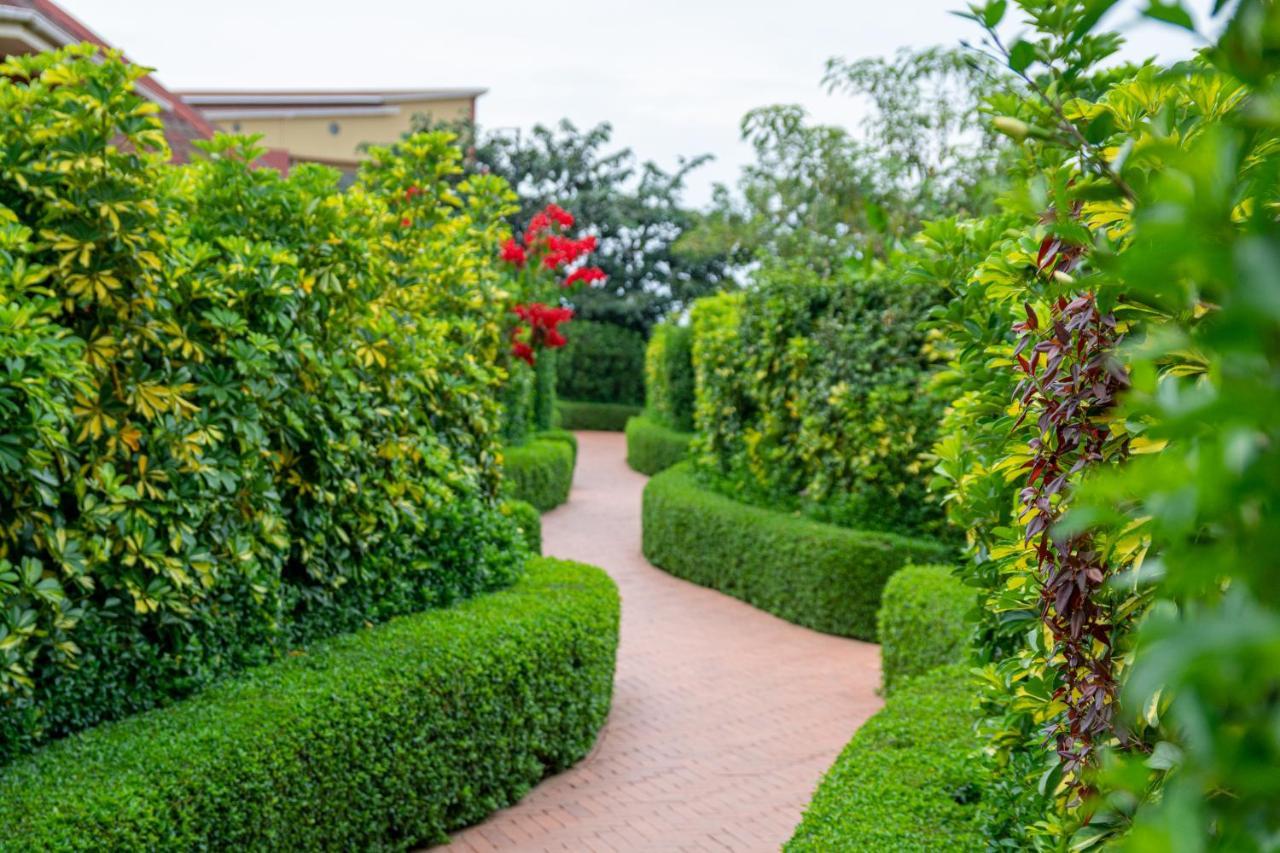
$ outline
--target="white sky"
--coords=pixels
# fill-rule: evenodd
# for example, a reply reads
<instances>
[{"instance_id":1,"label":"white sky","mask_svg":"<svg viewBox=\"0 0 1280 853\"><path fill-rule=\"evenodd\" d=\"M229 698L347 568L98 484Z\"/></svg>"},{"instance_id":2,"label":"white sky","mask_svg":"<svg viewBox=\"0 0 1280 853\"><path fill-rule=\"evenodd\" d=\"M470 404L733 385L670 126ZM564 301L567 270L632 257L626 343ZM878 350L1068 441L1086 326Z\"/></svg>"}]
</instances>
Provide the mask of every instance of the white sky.
<instances>
[{"instance_id":1,"label":"white sky","mask_svg":"<svg viewBox=\"0 0 1280 853\"><path fill-rule=\"evenodd\" d=\"M65 8L137 62L157 68L159 79L171 88L259 87L272 88L480 86L490 90L479 102L478 119L487 128L527 127L568 117L582 128L607 119L615 126L614 142L632 147L639 156L670 168L679 156L711 152L717 159L694 174L687 199L694 204L706 202L713 181L732 183L751 152L738 139L738 120L752 107L776 103L801 103L817 120L854 127L859 119L860 105L846 96L826 94L819 86L825 60L831 56L860 57L888 55L901 46L949 45L979 36L975 25L947 13L963 5L962 0L644 0L444 0L199 0L59 0ZM1138 0L1127 0L1107 21L1130 35L1129 58L1178 58L1191 52L1191 38L1170 27L1147 23L1131 28Z\"/></svg>"}]
</instances>

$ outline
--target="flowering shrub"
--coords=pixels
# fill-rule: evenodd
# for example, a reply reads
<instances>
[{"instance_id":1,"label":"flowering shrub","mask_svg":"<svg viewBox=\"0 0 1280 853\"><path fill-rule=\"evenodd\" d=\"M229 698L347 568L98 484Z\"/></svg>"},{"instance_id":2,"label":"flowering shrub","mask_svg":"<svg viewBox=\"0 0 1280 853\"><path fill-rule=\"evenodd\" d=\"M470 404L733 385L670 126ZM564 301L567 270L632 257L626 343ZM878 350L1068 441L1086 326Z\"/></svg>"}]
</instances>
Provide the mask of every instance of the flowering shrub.
<instances>
[{"instance_id":1,"label":"flowering shrub","mask_svg":"<svg viewBox=\"0 0 1280 853\"><path fill-rule=\"evenodd\" d=\"M499 508L498 360L504 347L505 298L495 253L512 196L503 181L479 176L452 186L462 155L445 134L415 136L392 149L375 149L353 188L341 192L334 170L304 165L287 177L248 165L260 152L250 140L220 137L207 144L207 158L171 167L155 107L134 89L142 71L88 46L6 61L0 70L0 492L0 760L39 742L187 694L226 673L282 654L301 642L506 584L520 572L524 550L515 527Z\"/></svg>"},{"instance_id":2,"label":"flowering shrub","mask_svg":"<svg viewBox=\"0 0 1280 853\"><path fill-rule=\"evenodd\" d=\"M567 340L559 326L573 318L573 309L558 304L564 291L579 284L591 285L607 279L601 269L580 263L597 248L597 239L591 235L575 238L568 235L575 223L573 215L552 203L532 216L521 241L512 236L502 244L499 255L509 270L508 283L515 302L511 310L517 319L509 331L511 356L537 370L533 395L508 395L508 435L524 435L522 424L530 419L539 430L552 427L556 375L551 353L565 346ZM513 384L521 383L521 379L513 377ZM532 405L532 414L525 409Z\"/></svg>"}]
</instances>

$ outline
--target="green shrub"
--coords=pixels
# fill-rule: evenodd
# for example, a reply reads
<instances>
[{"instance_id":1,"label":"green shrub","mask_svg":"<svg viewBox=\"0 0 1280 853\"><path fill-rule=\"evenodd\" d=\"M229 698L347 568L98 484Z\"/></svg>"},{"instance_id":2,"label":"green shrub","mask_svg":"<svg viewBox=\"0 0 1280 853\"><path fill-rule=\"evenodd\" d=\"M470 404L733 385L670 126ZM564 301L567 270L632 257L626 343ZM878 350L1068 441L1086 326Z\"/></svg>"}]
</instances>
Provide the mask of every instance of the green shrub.
<instances>
[{"instance_id":1,"label":"green shrub","mask_svg":"<svg viewBox=\"0 0 1280 853\"><path fill-rule=\"evenodd\" d=\"M645 355L646 408L658 422L680 432L691 432L694 426L694 399L695 383L692 356L692 327L676 325L669 320L654 327Z\"/></svg>"},{"instance_id":2,"label":"green shrub","mask_svg":"<svg viewBox=\"0 0 1280 853\"><path fill-rule=\"evenodd\" d=\"M971 628L966 617L974 605L975 593L954 576L950 567L945 565L911 565L903 568L890 577L885 586L878 616L878 636L880 640L884 691L890 692L906 678L922 674L942 665L963 662L967 655L966 646Z\"/></svg>"},{"instance_id":3,"label":"green shrub","mask_svg":"<svg viewBox=\"0 0 1280 853\"><path fill-rule=\"evenodd\" d=\"M624 430L627 419L641 413L641 407L633 405L583 402L561 400L557 402L559 418L557 424L563 430L592 430L620 432Z\"/></svg>"},{"instance_id":4,"label":"green shrub","mask_svg":"<svg viewBox=\"0 0 1280 853\"><path fill-rule=\"evenodd\" d=\"M315 638L501 586L519 574L524 552L516 527L499 511L498 354L504 348L504 297L496 261L510 189L487 175L460 180L462 153L446 134L421 135L374 152L345 192L336 170L300 165L287 176L249 165L262 151L249 140L220 136L206 145L207 157L174 167L153 105L135 87L143 71L85 46L5 61L0 77L0 531L0 762L38 742L179 698L247 665L272 659Z\"/></svg>"},{"instance_id":5,"label":"green shrub","mask_svg":"<svg viewBox=\"0 0 1280 853\"><path fill-rule=\"evenodd\" d=\"M796 831L784 848L789 853L843 851L960 851L985 849L982 837L975 827L973 804L980 794L968 756L974 748L974 714L969 710L974 691L964 667L951 664L908 682L888 700L887 705L857 731L819 786Z\"/></svg>"},{"instance_id":6,"label":"green shrub","mask_svg":"<svg viewBox=\"0 0 1280 853\"><path fill-rule=\"evenodd\" d=\"M653 477L645 487L642 513L644 554L651 562L677 576L725 592L787 620L825 632L870 640L876 638L876 615L885 581L905 563L939 561L948 555L946 546L926 540L853 530L739 503L706 488L696 480L687 464L680 464Z\"/></svg>"},{"instance_id":7,"label":"green shrub","mask_svg":"<svg viewBox=\"0 0 1280 853\"><path fill-rule=\"evenodd\" d=\"M762 506L801 510L817 519L859 529L938 534L942 529L940 506L928 500L922 454L931 447L943 406L925 387L933 354L920 327L936 297L933 289L905 284L907 262L883 272L849 272L836 279L820 278L807 269L766 269L722 322L738 322L733 334L712 324L717 367L701 371L699 432L706 434L696 460L725 493Z\"/></svg>"},{"instance_id":8,"label":"green shrub","mask_svg":"<svg viewBox=\"0 0 1280 853\"><path fill-rule=\"evenodd\" d=\"M605 322L576 319L569 324L568 343L557 354L557 394L576 401L637 405L644 403L644 374L645 340L642 332Z\"/></svg>"},{"instance_id":9,"label":"green shrub","mask_svg":"<svg viewBox=\"0 0 1280 853\"><path fill-rule=\"evenodd\" d=\"M82 733L17 761L0 777L0 850L249 850L400 849L447 840L445 835L519 799L537 781L570 765L588 753L609 710L614 671L619 609L616 586L596 567L538 558L515 587L444 610L419 614L317 644L306 653L247 673L183 702Z\"/></svg>"},{"instance_id":10,"label":"green shrub","mask_svg":"<svg viewBox=\"0 0 1280 853\"><path fill-rule=\"evenodd\" d=\"M516 523L531 554L538 555L542 554L541 514L539 510L531 504L522 500L509 500L504 505L504 510Z\"/></svg>"},{"instance_id":11,"label":"green shrub","mask_svg":"<svg viewBox=\"0 0 1280 853\"><path fill-rule=\"evenodd\" d=\"M541 440L558 441L565 443L571 448L575 464L578 451L578 443L577 438L572 432L562 429L550 429L539 432L536 437Z\"/></svg>"},{"instance_id":12,"label":"green shrub","mask_svg":"<svg viewBox=\"0 0 1280 853\"><path fill-rule=\"evenodd\" d=\"M685 459L689 445L693 438L692 433L676 431L643 414L629 419L626 424L627 463L635 471L649 475L653 475Z\"/></svg>"},{"instance_id":13,"label":"green shrub","mask_svg":"<svg viewBox=\"0 0 1280 853\"><path fill-rule=\"evenodd\" d=\"M504 452L504 473L508 494L514 499L527 502L542 512L552 509L568 500L575 466L575 455L573 447L563 440L536 438L524 445L507 448Z\"/></svg>"}]
</instances>

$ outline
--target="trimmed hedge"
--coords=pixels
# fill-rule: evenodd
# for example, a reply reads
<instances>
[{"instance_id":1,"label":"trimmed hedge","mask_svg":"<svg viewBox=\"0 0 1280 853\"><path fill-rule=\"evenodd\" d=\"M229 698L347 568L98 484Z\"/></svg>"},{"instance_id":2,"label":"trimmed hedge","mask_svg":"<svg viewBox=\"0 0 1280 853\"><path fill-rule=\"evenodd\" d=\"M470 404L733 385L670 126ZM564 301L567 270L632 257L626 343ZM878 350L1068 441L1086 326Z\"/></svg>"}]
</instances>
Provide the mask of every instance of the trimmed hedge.
<instances>
[{"instance_id":1,"label":"trimmed hedge","mask_svg":"<svg viewBox=\"0 0 1280 853\"><path fill-rule=\"evenodd\" d=\"M789 853L851 851L983 850L985 845L972 817L978 794L968 756L974 747L972 702L973 688L964 667L952 664L910 681L891 697L884 708L861 727L823 779L796 832L784 848Z\"/></svg>"},{"instance_id":2,"label":"trimmed hedge","mask_svg":"<svg viewBox=\"0 0 1280 853\"><path fill-rule=\"evenodd\" d=\"M524 445L506 448L504 452L504 474L507 491L512 498L529 503L540 511L545 512L568 501L576 459L576 446L558 438L544 438L539 435Z\"/></svg>"},{"instance_id":3,"label":"trimmed hedge","mask_svg":"<svg viewBox=\"0 0 1280 853\"><path fill-rule=\"evenodd\" d=\"M654 476L645 487L643 502L643 552L651 562L677 576L719 590L797 624L834 634L871 640L876 638L876 617L885 581L904 564L944 560L949 548L931 541L848 529L737 502L701 486L685 462Z\"/></svg>"},{"instance_id":4,"label":"trimmed hedge","mask_svg":"<svg viewBox=\"0 0 1280 853\"><path fill-rule=\"evenodd\" d=\"M694 426L695 381L692 357L693 329L689 326L677 326L671 320L655 325L645 353L645 385L646 405L653 419L678 431L691 432Z\"/></svg>"},{"instance_id":5,"label":"trimmed hedge","mask_svg":"<svg viewBox=\"0 0 1280 853\"><path fill-rule=\"evenodd\" d=\"M578 443L577 438L572 432L562 429L549 429L536 434L536 438L543 440L558 441L566 443L572 450L575 466L578 450Z\"/></svg>"},{"instance_id":6,"label":"trimmed hedge","mask_svg":"<svg viewBox=\"0 0 1280 853\"><path fill-rule=\"evenodd\" d=\"M645 336L641 332L606 322L574 319L569 327L568 342L557 354L557 393L574 400L608 403L641 404L644 397Z\"/></svg>"},{"instance_id":7,"label":"trimmed hedge","mask_svg":"<svg viewBox=\"0 0 1280 853\"><path fill-rule=\"evenodd\" d=\"M519 799L540 778L569 766L589 752L609 710L616 654L619 602L614 582L595 567L539 558L516 586L445 610L419 614L318 644L307 653L258 669L183 702L76 735L12 764L0 779L0 850L202 849L243 850L398 849L447 840L446 831L470 824Z\"/></svg>"},{"instance_id":8,"label":"trimmed hedge","mask_svg":"<svg viewBox=\"0 0 1280 853\"><path fill-rule=\"evenodd\" d=\"M884 691L889 693L906 678L922 674L942 665L963 662L967 654L966 645L971 629L965 617L974 605L975 593L954 576L950 567L945 565L911 565L899 570L886 583L878 616L878 635L880 640Z\"/></svg>"},{"instance_id":9,"label":"trimmed hedge","mask_svg":"<svg viewBox=\"0 0 1280 853\"><path fill-rule=\"evenodd\" d=\"M556 403L559 416L557 425L563 430L578 430L623 431L628 418L641 414L641 407L632 405L584 402L561 400Z\"/></svg>"},{"instance_id":10,"label":"trimmed hedge","mask_svg":"<svg viewBox=\"0 0 1280 853\"><path fill-rule=\"evenodd\" d=\"M627 463L636 472L653 475L685 459L693 434L672 429L643 414L629 419L626 424Z\"/></svg>"},{"instance_id":11,"label":"trimmed hedge","mask_svg":"<svg viewBox=\"0 0 1280 853\"><path fill-rule=\"evenodd\" d=\"M527 546L532 554L537 555L542 554L541 514L539 510L530 503L520 500L511 500L504 503L504 511L511 516L518 526Z\"/></svg>"}]
</instances>

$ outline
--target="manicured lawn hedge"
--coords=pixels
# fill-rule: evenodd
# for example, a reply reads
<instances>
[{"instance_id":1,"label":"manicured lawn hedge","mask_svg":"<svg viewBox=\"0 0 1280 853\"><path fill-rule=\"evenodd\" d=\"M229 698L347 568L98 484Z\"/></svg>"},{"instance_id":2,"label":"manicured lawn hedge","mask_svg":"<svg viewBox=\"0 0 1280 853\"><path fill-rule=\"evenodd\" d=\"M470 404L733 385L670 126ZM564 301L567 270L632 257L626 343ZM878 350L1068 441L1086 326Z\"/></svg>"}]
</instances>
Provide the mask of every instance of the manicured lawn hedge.
<instances>
[{"instance_id":1,"label":"manicured lawn hedge","mask_svg":"<svg viewBox=\"0 0 1280 853\"><path fill-rule=\"evenodd\" d=\"M792 622L835 634L871 640L876 637L876 617L885 581L906 563L938 561L947 557L947 547L925 540L852 530L816 522L806 518L742 504L711 491L696 481L687 464L682 463L653 477L645 487L643 503L643 551L650 561L675 575L734 596Z\"/></svg>"},{"instance_id":2,"label":"manicured lawn hedge","mask_svg":"<svg viewBox=\"0 0 1280 853\"><path fill-rule=\"evenodd\" d=\"M683 460L686 456L689 444L694 433L678 432L642 414L628 419L626 424L627 462L632 469L643 474L653 475Z\"/></svg>"},{"instance_id":3,"label":"manicured lawn hedge","mask_svg":"<svg viewBox=\"0 0 1280 853\"><path fill-rule=\"evenodd\" d=\"M551 429L539 432L535 437L538 439L564 442L572 449L575 465L578 449L578 444L577 437L570 431L563 429Z\"/></svg>"},{"instance_id":4,"label":"manicured lawn hedge","mask_svg":"<svg viewBox=\"0 0 1280 853\"><path fill-rule=\"evenodd\" d=\"M906 566L893 575L885 585L878 623L884 688L887 693L908 677L925 673L941 665L964 661L970 628L965 616L975 603L975 592L961 583L946 565Z\"/></svg>"},{"instance_id":5,"label":"manicured lawn hedge","mask_svg":"<svg viewBox=\"0 0 1280 853\"><path fill-rule=\"evenodd\" d=\"M536 437L523 445L505 448L504 453L504 476L510 497L531 504L539 510L545 512L565 502L570 493L576 454L576 446L559 438Z\"/></svg>"},{"instance_id":6,"label":"manicured lawn hedge","mask_svg":"<svg viewBox=\"0 0 1280 853\"><path fill-rule=\"evenodd\" d=\"M974 747L973 715L969 710L974 690L963 665L949 665L907 682L857 733L825 776L792 839L784 848L788 853L844 851L950 851L983 850L984 844L971 819L978 792L971 780L972 768L967 757Z\"/></svg>"},{"instance_id":7,"label":"manicured lawn hedge","mask_svg":"<svg viewBox=\"0 0 1280 853\"><path fill-rule=\"evenodd\" d=\"M640 414L642 407L635 405L582 402L559 400L557 404L559 427L566 430L580 430L623 431L628 418Z\"/></svg>"},{"instance_id":8,"label":"manicured lawn hedge","mask_svg":"<svg viewBox=\"0 0 1280 853\"><path fill-rule=\"evenodd\" d=\"M616 587L601 570L579 564L535 558L526 578L507 590L320 643L306 653L248 673L176 705L105 725L59 742L7 767L0 779L0 849L11 850L280 850L397 849L446 840L446 831L473 823L518 799L543 776L569 766L589 751L609 709L615 660L619 607Z\"/></svg>"}]
</instances>

